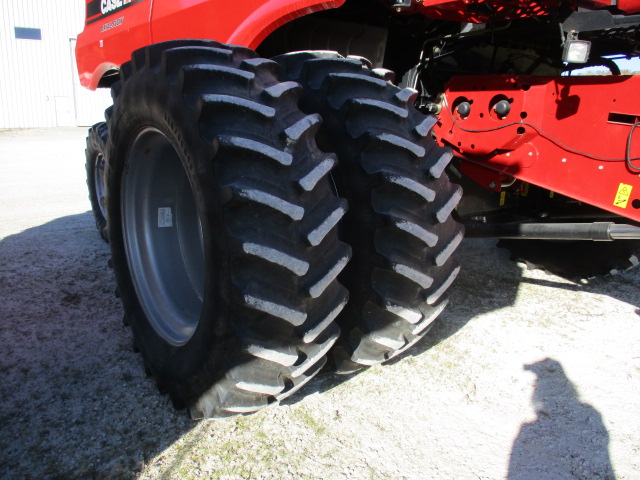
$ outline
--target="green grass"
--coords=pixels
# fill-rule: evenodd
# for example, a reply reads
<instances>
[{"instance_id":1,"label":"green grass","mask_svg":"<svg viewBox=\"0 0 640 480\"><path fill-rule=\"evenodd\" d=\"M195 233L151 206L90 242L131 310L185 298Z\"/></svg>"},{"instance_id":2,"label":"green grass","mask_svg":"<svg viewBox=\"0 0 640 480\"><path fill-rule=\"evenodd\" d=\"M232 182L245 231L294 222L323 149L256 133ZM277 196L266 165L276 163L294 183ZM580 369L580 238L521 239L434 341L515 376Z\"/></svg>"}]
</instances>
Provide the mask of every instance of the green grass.
<instances>
[{"instance_id":1,"label":"green grass","mask_svg":"<svg viewBox=\"0 0 640 480\"><path fill-rule=\"evenodd\" d=\"M325 433L326 429L326 426L317 421L311 413L308 408L304 406L300 406L298 409L293 412L295 418L300 421L303 425L312 431L317 435L321 435Z\"/></svg>"}]
</instances>

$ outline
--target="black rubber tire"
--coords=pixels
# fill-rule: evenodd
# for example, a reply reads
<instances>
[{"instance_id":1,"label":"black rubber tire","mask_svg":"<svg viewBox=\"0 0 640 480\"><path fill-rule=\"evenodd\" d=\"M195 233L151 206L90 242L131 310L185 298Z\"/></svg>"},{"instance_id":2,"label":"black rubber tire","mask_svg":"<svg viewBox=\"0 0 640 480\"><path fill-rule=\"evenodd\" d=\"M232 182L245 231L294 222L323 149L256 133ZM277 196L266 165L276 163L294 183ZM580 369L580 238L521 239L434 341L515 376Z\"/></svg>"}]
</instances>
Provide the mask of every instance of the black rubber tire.
<instances>
[{"instance_id":1,"label":"black rubber tire","mask_svg":"<svg viewBox=\"0 0 640 480\"><path fill-rule=\"evenodd\" d=\"M176 406L187 406L194 419L226 416L252 412L291 395L321 369L340 331L334 320L347 301L347 291L335 279L350 257L350 248L337 240L336 225L346 210L346 202L335 196L327 175L336 159L319 151L313 139L320 117L303 115L297 107L300 85L277 81L278 65L245 48L207 41L173 41L134 51L131 61L123 64L119 81L113 87L114 106L106 112L110 131L107 204L113 265L127 320L132 327L135 343L161 391L169 393ZM195 240L179 236L194 217L200 231L201 262L192 262L192 250L177 245ZM152 225L156 209L173 204L176 218L168 209L169 221ZM169 194L163 204L151 205L157 190L166 185ZM176 320L171 311L191 330L171 330ZM170 244L161 235L175 236L175 249L156 249ZM163 169L163 165L175 170L175 186ZM144 276L147 264L156 269L158 276ZM169 299L154 295L156 285ZM203 299L190 301L200 292Z\"/></svg>"},{"instance_id":2,"label":"black rubber tire","mask_svg":"<svg viewBox=\"0 0 640 480\"><path fill-rule=\"evenodd\" d=\"M87 178L87 184L91 206L96 226L102 238L108 242L108 237L106 213L105 189L106 148L108 137L108 130L105 122L100 122L92 126L88 131L88 135L86 141L86 162L85 166Z\"/></svg>"},{"instance_id":3,"label":"black rubber tire","mask_svg":"<svg viewBox=\"0 0 640 480\"><path fill-rule=\"evenodd\" d=\"M283 66L281 78L300 82L304 92L299 106L306 114L319 113L324 121L317 137L319 147L338 154L339 165L332 173L338 194L347 198L350 207L339 230L340 238L353 248L353 259L338 279L350 290L350 301L337 320L343 333L333 352L337 372L347 373L388 360L409 348L424 336L448 301L447 291L460 270L452 255L463 238L463 228L450 216L462 194L460 187L450 183L444 170L452 157L452 151L437 146L430 132L437 119L420 113L412 106L418 92L410 89L399 89L388 81L391 76L384 70L371 70L359 60L345 59L333 52L300 52L273 58Z\"/></svg>"}]
</instances>

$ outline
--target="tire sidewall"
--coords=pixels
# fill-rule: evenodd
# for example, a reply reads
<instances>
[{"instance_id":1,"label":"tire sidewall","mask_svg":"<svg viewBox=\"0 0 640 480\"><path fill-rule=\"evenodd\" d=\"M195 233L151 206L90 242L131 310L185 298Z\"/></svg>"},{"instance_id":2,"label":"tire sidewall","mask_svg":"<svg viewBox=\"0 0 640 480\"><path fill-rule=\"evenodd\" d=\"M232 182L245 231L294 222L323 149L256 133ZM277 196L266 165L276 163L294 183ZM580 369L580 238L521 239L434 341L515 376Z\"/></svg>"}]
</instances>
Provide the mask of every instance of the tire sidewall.
<instances>
[{"instance_id":1,"label":"tire sidewall","mask_svg":"<svg viewBox=\"0 0 640 480\"><path fill-rule=\"evenodd\" d=\"M97 229L104 240L109 241L105 230L107 226L107 221L100 208L100 201L97 194L96 183L96 174L98 158L101 154L103 158L103 162L106 162L107 153L106 153L108 138L106 126L104 123L98 123L90 128L87 138L86 161L85 169L86 167L87 182L89 197Z\"/></svg>"},{"instance_id":2,"label":"tire sidewall","mask_svg":"<svg viewBox=\"0 0 640 480\"><path fill-rule=\"evenodd\" d=\"M107 209L110 220L111 250L119 287L126 314L132 327L135 340L156 380L161 384L174 386L178 380L193 377L204 364L219 363L218 350L213 345L220 345L228 336L224 320L227 316L229 292L229 277L226 266L228 240L221 229L214 227L223 223L221 188L205 188L205 185L216 185L212 169L213 147L205 144L198 134L197 113L183 105L180 89L160 77L144 72L122 85L110 119L109 166L107 174ZM128 264L122 224L122 184L127 171L128 153L138 134L148 128L152 128L160 132L173 144L189 180L200 220L204 239L204 298L198 325L192 337L182 346L172 346L158 334L145 313L137 297L134 282ZM189 395L197 396L198 392Z\"/></svg>"}]
</instances>

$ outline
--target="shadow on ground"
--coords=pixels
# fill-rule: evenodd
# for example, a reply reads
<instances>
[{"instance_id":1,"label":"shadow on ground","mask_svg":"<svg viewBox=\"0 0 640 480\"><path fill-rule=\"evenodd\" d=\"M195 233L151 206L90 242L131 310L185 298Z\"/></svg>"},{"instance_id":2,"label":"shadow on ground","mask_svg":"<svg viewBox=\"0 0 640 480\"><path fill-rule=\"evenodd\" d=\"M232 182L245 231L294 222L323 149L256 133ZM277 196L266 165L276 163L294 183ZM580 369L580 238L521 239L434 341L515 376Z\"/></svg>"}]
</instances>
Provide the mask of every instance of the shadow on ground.
<instances>
[{"instance_id":1,"label":"shadow on ground","mask_svg":"<svg viewBox=\"0 0 640 480\"><path fill-rule=\"evenodd\" d=\"M637 278L634 271L594 278L581 282L575 276L573 271L555 281L552 276L548 279L528 278L523 275L523 271L530 267L512 260L508 249L496 247L496 240L488 239L465 239L458 251L457 256L463 269L451 288L449 304L422 341L401 355L386 363L393 364L408 356L418 356L457 333L473 318L514 305L521 284L533 284L573 292L585 292L608 296L638 307L637 312L640 316L640 298L637 294ZM358 374L340 376L328 372L311 381L305 390L285 400L284 404L294 404L311 392L322 392L330 390L347 381Z\"/></svg>"},{"instance_id":2,"label":"shadow on ground","mask_svg":"<svg viewBox=\"0 0 640 480\"><path fill-rule=\"evenodd\" d=\"M0 478L130 478L144 465L196 426L183 412L175 412L166 397L159 395L152 380L145 376L141 359L131 349L131 334L122 324L122 307L114 295L115 281L108 265L108 246L98 236L90 212L61 218L0 240ZM494 247L495 242L483 240L465 240L459 254L463 270L451 293L451 302L426 339L403 355L418 355L456 333L476 316L507 307L515 302L521 282L542 283L550 287L609 295L637 306L637 278L625 274L584 284L523 278L521 266L509 260L509 253ZM352 377L324 374L312 380L307 388L286 400L287 405L296 403L307 395L332 389ZM546 398L548 384L568 388L558 374L549 382L541 364L530 368L539 375L537 396ZM577 434L578 424L573 421L552 433L569 437ZM516 444L513 450L525 452L517 458L526 458L525 445ZM522 428L546 428L542 418L538 422ZM520 462L512 467L515 473L523 466Z\"/></svg>"},{"instance_id":3,"label":"shadow on ground","mask_svg":"<svg viewBox=\"0 0 640 480\"><path fill-rule=\"evenodd\" d=\"M152 381L145 376L141 360L132 350L130 332L123 326L120 302L114 298L115 281L107 263L109 257L108 246L98 236L90 212L61 218L0 240L0 428L0 478L128 478L141 468L145 461L158 454L195 425L183 412L175 412L166 397L159 395Z\"/></svg>"},{"instance_id":4,"label":"shadow on ground","mask_svg":"<svg viewBox=\"0 0 640 480\"><path fill-rule=\"evenodd\" d=\"M516 240L500 240L497 246L509 250L512 260L524 262L530 268L539 268L564 278L579 280L605 276L613 272L623 271L638 264L640 253L640 241L634 240L614 241L610 242L574 241Z\"/></svg>"},{"instance_id":5,"label":"shadow on ground","mask_svg":"<svg viewBox=\"0 0 640 480\"><path fill-rule=\"evenodd\" d=\"M532 400L537 419L523 425L512 447L507 480L553 479L568 478L614 480L615 476L609 454L609 436L599 412L589 404L581 402L573 385L567 377L561 364L553 359L547 358L530 365L526 365L524 369L535 373L536 379Z\"/></svg>"}]
</instances>

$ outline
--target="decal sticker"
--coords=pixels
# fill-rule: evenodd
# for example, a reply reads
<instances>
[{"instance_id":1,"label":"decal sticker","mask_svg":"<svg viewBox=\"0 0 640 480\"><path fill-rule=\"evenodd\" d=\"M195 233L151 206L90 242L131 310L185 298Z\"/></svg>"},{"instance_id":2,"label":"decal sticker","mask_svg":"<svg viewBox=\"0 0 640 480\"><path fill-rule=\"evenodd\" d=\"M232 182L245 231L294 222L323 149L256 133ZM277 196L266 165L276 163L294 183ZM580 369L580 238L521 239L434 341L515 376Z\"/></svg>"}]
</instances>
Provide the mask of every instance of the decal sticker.
<instances>
[{"instance_id":1,"label":"decal sticker","mask_svg":"<svg viewBox=\"0 0 640 480\"><path fill-rule=\"evenodd\" d=\"M622 183L620 183L617 191L613 205L617 207L623 208L627 208L627 205L632 192L633 186Z\"/></svg>"},{"instance_id":2,"label":"decal sticker","mask_svg":"<svg viewBox=\"0 0 640 480\"><path fill-rule=\"evenodd\" d=\"M105 18L111 15L119 12L129 7L147 0L88 0L87 2L86 15L86 24L88 25ZM115 22L111 22L102 26L104 31L114 27L103 28Z\"/></svg>"},{"instance_id":3,"label":"decal sticker","mask_svg":"<svg viewBox=\"0 0 640 480\"><path fill-rule=\"evenodd\" d=\"M104 24L101 29L101 32L103 32L119 26L122 25L123 21L124 21L124 17L119 17L119 18L113 21Z\"/></svg>"},{"instance_id":4,"label":"decal sticker","mask_svg":"<svg viewBox=\"0 0 640 480\"><path fill-rule=\"evenodd\" d=\"M504 206L506 202L506 191L502 191L500 194L499 206Z\"/></svg>"},{"instance_id":5,"label":"decal sticker","mask_svg":"<svg viewBox=\"0 0 640 480\"><path fill-rule=\"evenodd\" d=\"M172 209L169 207L162 207L158 209L158 228L165 228L173 226L172 215Z\"/></svg>"}]
</instances>

